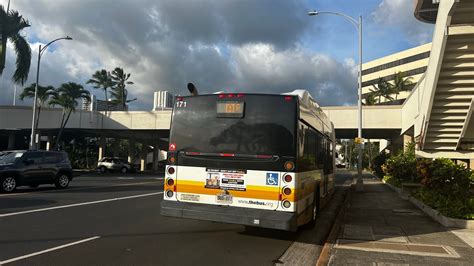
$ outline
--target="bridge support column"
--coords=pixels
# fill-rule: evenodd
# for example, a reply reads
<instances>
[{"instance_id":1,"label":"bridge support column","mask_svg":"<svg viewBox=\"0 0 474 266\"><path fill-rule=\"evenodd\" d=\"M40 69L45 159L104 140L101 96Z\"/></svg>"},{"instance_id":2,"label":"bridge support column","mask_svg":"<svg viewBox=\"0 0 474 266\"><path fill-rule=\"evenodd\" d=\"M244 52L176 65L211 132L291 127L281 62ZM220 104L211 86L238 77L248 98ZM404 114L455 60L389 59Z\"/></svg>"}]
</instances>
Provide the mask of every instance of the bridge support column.
<instances>
[{"instance_id":1,"label":"bridge support column","mask_svg":"<svg viewBox=\"0 0 474 266\"><path fill-rule=\"evenodd\" d=\"M414 142L414 138L410 135L405 134L402 136L403 144L403 151L406 152L408 147L407 145L412 142Z\"/></svg>"},{"instance_id":2,"label":"bridge support column","mask_svg":"<svg viewBox=\"0 0 474 266\"><path fill-rule=\"evenodd\" d=\"M52 134L48 134L48 137L46 145L46 150L49 151L53 148L52 147L53 135Z\"/></svg>"},{"instance_id":3,"label":"bridge support column","mask_svg":"<svg viewBox=\"0 0 474 266\"><path fill-rule=\"evenodd\" d=\"M147 145L146 143L142 143L142 147L140 155L140 171L142 172L146 170L146 166L147 150Z\"/></svg>"},{"instance_id":4,"label":"bridge support column","mask_svg":"<svg viewBox=\"0 0 474 266\"><path fill-rule=\"evenodd\" d=\"M474 170L474 159L470 159L469 165L470 167L470 169Z\"/></svg>"},{"instance_id":5,"label":"bridge support column","mask_svg":"<svg viewBox=\"0 0 474 266\"><path fill-rule=\"evenodd\" d=\"M16 133L12 132L9 134L8 141L8 145L7 149L10 150L14 150L15 148L15 134Z\"/></svg>"},{"instance_id":6,"label":"bridge support column","mask_svg":"<svg viewBox=\"0 0 474 266\"><path fill-rule=\"evenodd\" d=\"M134 152L135 140L131 139L129 139L128 142L129 146L128 144L128 155L127 159L128 163L133 163L134 161Z\"/></svg>"},{"instance_id":7,"label":"bridge support column","mask_svg":"<svg viewBox=\"0 0 474 266\"><path fill-rule=\"evenodd\" d=\"M157 142L154 146L153 153L153 171L158 171L159 154L159 151L158 144Z\"/></svg>"},{"instance_id":8,"label":"bridge support column","mask_svg":"<svg viewBox=\"0 0 474 266\"><path fill-rule=\"evenodd\" d=\"M103 135L101 135L99 143L99 147L98 158L99 161L103 158L105 154L106 140L105 136Z\"/></svg>"}]
</instances>

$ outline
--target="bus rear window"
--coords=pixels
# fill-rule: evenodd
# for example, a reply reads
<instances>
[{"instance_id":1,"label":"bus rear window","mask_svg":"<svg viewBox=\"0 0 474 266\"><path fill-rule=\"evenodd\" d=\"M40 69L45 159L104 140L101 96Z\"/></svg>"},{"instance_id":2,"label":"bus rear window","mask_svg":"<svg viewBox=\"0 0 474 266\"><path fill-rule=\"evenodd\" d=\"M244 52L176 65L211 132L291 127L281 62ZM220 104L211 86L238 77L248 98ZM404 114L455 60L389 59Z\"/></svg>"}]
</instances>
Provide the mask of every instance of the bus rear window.
<instances>
[{"instance_id":1,"label":"bus rear window","mask_svg":"<svg viewBox=\"0 0 474 266\"><path fill-rule=\"evenodd\" d=\"M177 151L211 153L250 154L254 155L263 154L285 156L295 156L296 145L295 140L295 131L297 119L296 108L297 100L287 101L283 96L275 95L246 95L243 99L222 100L213 95L205 95L192 97L184 97L185 104L176 105L173 114L170 136L170 143L175 143Z\"/></svg>"}]
</instances>

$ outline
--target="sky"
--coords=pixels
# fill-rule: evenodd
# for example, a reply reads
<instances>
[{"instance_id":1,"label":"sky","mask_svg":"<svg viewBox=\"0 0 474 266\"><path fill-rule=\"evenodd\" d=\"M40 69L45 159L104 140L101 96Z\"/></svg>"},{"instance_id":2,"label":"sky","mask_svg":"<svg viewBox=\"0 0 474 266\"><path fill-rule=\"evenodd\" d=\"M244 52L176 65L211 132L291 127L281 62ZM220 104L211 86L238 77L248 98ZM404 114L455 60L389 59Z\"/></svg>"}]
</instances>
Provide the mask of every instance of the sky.
<instances>
[{"instance_id":1,"label":"sky","mask_svg":"<svg viewBox=\"0 0 474 266\"><path fill-rule=\"evenodd\" d=\"M111 70L121 66L135 84L128 86L129 98L138 98L130 105L130 110L152 110L153 91L167 90L174 94L188 95L186 84L193 81L201 95L218 91L257 93L282 93L300 89L307 89L321 106L356 104L357 94L357 66L358 62L357 29L342 17L332 15L306 16L309 10L340 12L357 19L360 14L363 18L363 63L368 61L432 41L433 25L420 22L413 17L413 0L198 0L11 0L10 8L19 11L32 25L21 33L31 45L32 57L29 79L24 86L18 85L18 91L35 81L38 46L59 37L72 36L72 41L58 41L47 49L41 60L39 84L56 86L71 81L82 84L100 99L104 98L104 91L93 89L87 82L95 71L102 69ZM10 42L7 49L6 69L0 80L0 105L13 103L14 87L11 78L15 65L15 53ZM16 101L20 105L31 105L31 101ZM7 0L0 0L0 4L6 6Z\"/></svg>"}]
</instances>

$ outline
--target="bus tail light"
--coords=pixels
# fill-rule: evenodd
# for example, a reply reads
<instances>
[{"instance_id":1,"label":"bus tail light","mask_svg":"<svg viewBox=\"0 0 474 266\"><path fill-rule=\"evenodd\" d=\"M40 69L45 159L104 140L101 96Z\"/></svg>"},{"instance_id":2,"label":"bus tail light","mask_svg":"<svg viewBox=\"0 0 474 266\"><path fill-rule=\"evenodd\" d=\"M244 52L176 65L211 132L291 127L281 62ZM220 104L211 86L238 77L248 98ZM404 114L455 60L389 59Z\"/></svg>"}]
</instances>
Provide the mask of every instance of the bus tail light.
<instances>
[{"instance_id":1,"label":"bus tail light","mask_svg":"<svg viewBox=\"0 0 474 266\"><path fill-rule=\"evenodd\" d=\"M288 195L290 195L292 191L289 187L285 187L283 190L283 194Z\"/></svg>"},{"instance_id":2,"label":"bus tail light","mask_svg":"<svg viewBox=\"0 0 474 266\"><path fill-rule=\"evenodd\" d=\"M170 179L167 180L167 185L169 186L173 186L174 184L174 180L170 178Z\"/></svg>"},{"instance_id":3,"label":"bus tail light","mask_svg":"<svg viewBox=\"0 0 474 266\"><path fill-rule=\"evenodd\" d=\"M175 172L175 168L173 167L169 167L168 169L168 173L169 175L173 175Z\"/></svg>"},{"instance_id":4,"label":"bus tail light","mask_svg":"<svg viewBox=\"0 0 474 266\"><path fill-rule=\"evenodd\" d=\"M166 196L169 198L173 197L174 193L173 191L169 190L166 191Z\"/></svg>"},{"instance_id":5,"label":"bus tail light","mask_svg":"<svg viewBox=\"0 0 474 266\"><path fill-rule=\"evenodd\" d=\"M176 162L176 157L174 155L170 155L168 158L168 163L172 165L174 165Z\"/></svg>"},{"instance_id":6,"label":"bus tail light","mask_svg":"<svg viewBox=\"0 0 474 266\"><path fill-rule=\"evenodd\" d=\"M286 200L282 202L282 206L285 208L287 208L291 207L291 203L287 200Z\"/></svg>"},{"instance_id":7,"label":"bus tail light","mask_svg":"<svg viewBox=\"0 0 474 266\"><path fill-rule=\"evenodd\" d=\"M284 177L284 181L287 183L290 183L292 180L292 176L288 174L287 173Z\"/></svg>"},{"instance_id":8,"label":"bus tail light","mask_svg":"<svg viewBox=\"0 0 474 266\"><path fill-rule=\"evenodd\" d=\"M286 161L288 162L285 162L284 166L285 170L290 171L294 169L294 163L290 161Z\"/></svg>"}]
</instances>

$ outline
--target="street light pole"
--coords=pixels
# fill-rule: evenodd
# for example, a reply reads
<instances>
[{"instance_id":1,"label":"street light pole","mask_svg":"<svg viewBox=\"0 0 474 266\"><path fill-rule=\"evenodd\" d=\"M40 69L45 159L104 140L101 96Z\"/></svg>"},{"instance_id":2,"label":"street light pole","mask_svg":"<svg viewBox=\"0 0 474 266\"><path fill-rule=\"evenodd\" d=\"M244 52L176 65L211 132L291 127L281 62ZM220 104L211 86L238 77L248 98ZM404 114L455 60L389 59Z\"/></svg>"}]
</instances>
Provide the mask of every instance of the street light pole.
<instances>
[{"instance_id":1,"label":"street light pole","mask_svg":"<svg viewBox=\"0 0 474 266\"><path fill-rule=\"evenodd\" d=\"M358 21L358 28L359 54L359 77L358 104L358 118L359 116L358 125L358 136L359 140L362 140L362 17L360 14ZM364 190L363 186L362 171L362 158L363 154L362 149L363 142L358 144L358 173L356 187L356 191L361 192Z\"/></svg>"},{"instance_id":2,"label":"street light pole","mask_svg":"<svg viewBox=\"0 0 474 266\"><path fill-rule=\"evenodd\" d=\"M35 132L37 101L38 88L40 68L41 56L48 46L57 41L62 40L71 40L73 39L69 36L65 36L67 37L58 38L50 42L44 46L39 45L38 54L37 66L36 75L35 91L34 98L33 106L32 123L30 141L30 147L28 147L32 150L36 149Z\"/></svg>"},{"instance_id":3,"label":"street light pole","mask_svg":"<svg viewBox=\"0 0 474 266\"><path fill-rule=\"evenodd\" d=\"M329 14L341 16L353 24L356 28L358 32L359 60L358 83L358 139L362 141L362 16L358 16L358 21L351 17L342 13L323 11L325 12L311 11L307 13L309 16L313 16L321 14ZM363 188L362 169L362 142L358 146L358 167L357 165L358 172L356 186L356 191L361 192L365 189Z\"/></svg>"}]
</instances>

